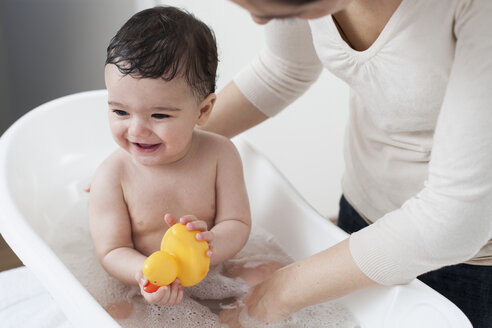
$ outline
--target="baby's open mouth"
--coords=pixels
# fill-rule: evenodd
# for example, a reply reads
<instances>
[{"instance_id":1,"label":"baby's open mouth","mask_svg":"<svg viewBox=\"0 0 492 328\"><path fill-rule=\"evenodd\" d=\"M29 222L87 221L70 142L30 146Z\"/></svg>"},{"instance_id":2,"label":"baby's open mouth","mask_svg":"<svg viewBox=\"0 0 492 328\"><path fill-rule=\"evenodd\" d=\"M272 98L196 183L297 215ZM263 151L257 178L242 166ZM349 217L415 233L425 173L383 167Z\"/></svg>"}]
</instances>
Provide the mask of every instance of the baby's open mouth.
<instances>
[{"instance_id":1,"label":"baby's open mouth","mask_svg":"<svg viewBox=\"0 0 492 328\"><path fill-rule=\"evenodd\" d=\"M159 148L161 144L160 143L156 144L152 144L136 143L132 143L137 149L138 150L144 152L150 152L154 151L158 148Z\"/></svg>"}]
</instances>

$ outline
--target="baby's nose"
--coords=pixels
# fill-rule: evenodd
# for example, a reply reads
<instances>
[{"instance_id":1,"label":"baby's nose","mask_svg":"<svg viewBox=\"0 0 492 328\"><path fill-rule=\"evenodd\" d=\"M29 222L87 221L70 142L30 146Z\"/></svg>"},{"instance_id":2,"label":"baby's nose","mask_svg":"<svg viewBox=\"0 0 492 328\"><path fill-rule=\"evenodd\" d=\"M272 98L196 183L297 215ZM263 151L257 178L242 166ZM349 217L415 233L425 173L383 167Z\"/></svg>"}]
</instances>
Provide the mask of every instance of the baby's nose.
<instances>
[{"instance_id":1,"label":"baby's nose","mask_svg":"<svg viewBox=\"0 0 492 328\"><path fill-rule=\"evenodd\" d=\"M128 134L133 137L145 137L149 136L152 132L151 131L147 126L146 123L141 121L142 120L134 119L130 124L128 131Z\"/></svg>"}]
</instances>

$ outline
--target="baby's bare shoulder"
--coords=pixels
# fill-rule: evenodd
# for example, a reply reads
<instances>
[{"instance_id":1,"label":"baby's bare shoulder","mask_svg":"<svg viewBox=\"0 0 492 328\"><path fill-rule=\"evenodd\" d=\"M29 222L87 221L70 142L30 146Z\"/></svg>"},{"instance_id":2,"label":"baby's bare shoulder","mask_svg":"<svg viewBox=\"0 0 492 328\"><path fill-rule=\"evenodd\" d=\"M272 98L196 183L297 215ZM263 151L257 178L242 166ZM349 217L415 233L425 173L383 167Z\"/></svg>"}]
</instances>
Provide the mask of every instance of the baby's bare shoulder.
<instances>
[{"instance_id":1,"label":"baby's bare shoulder","mask_svg":"<svg viewBox=\"0 0 492 328\"><path fill-rule=\"evenodd\" d=\"M223 156L227 154L233 155L237 154L237 150L233 142L229 139L223 136L213 133L199 130L197 133L201 140L201 147L207 151L214 153L217 155Z\"/></svg>"},{"instance_id":2,"label":"baby's bare shoulder","mask_svg":"<svg viewBox=\"0 0 492 328\"><path fill-rule=\"evenodd\" d=\"M116 150L103 161L96 170L92 181L92 185L106 184L113 185L120 182L123 174L124 174L128 159L126 157L126 153L119 149Z\"/></svg>"},{"instance_id":3,"label":"baby's bare shoulder","mask_svg":"<svg viewBox=\"0 0 492 328\"><path fill-rule=\"evenodd\" d=\"M218 169L221 170L228 168L234 168L234 171L242 170L242 163L240 155L236 147L233 142L229 139L220 135L215 134L210 132L200 131L202 135L201 152L205 153L202 158L206 157L216 163Z\"/></svg>"}]
</instances>

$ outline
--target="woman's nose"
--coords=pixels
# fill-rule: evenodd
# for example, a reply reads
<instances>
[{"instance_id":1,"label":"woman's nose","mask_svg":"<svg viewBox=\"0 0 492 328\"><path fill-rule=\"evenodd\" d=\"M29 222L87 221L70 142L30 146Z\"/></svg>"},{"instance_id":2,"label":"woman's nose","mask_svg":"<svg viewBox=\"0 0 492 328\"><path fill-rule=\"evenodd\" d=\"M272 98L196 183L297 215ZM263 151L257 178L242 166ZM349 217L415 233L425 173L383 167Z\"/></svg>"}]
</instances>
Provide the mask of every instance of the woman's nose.
<instances>
[{"instance_id":1,"label":"woman's nose","mask_svg":"<svg viewBox=\"0 0 492 328\"><path fill-rule=\"evenodd\" d=\"M133 137L145 137L149 136L152 132L151 131L147 126L146 123L141 120L137 119L133 119L130 124L128 131L128 134Z\"/></svg>"},{"instance_id":2,"label":"woman's nose","mask_svg":"<svg viewBox=\"0 0 492 328\"><path fill-rule=\"evenodd\" d=\"M253 15L251 15L252 18L255 23L260 25L264 25L271 21L271 18L266 18Z\"/></svg>"}]
</instances>

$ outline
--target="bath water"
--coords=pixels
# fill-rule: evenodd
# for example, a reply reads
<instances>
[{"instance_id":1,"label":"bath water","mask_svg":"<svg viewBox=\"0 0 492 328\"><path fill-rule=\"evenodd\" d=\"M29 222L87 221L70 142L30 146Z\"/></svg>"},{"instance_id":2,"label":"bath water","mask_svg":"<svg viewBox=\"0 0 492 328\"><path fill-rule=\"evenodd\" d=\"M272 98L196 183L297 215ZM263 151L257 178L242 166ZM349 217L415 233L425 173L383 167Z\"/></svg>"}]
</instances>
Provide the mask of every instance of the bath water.
<instances>
[{"instance_id":1,"label":"bath water","mask_svg":"<svg viewBox=\"0 0 492 328\"><path fill-rule=\"evenodd\" d=\"M224 268L230 268L239 265L252 268L267 261L275 261L284 265L293 261L279 248L272 235L255 227L245 248L232 259L214 268L200 284L192 287L184 288L183 302L176 306L159 306L147 304L141 295L138 287L125 285L107 274L97 260L89 231L87 204L87 195L77 202L53 224L53 228L47 235L46 241L68 268L97 301L105 308L120 304L130 304L131 314L126 318L116 320L122 327L180 327L184 328L211 327L227 327L219 322L218 313L224 308L230 307L246 293L248 287L242 279L226 277L223 273ZM264 326L268 327L359 327L358 323L346 308L335 302L328 302L301 310L283 322ZM261 327L261 324L250 318L243 311L240 316L240 320L244 327Z\"/></svg>"}]
</instances>

